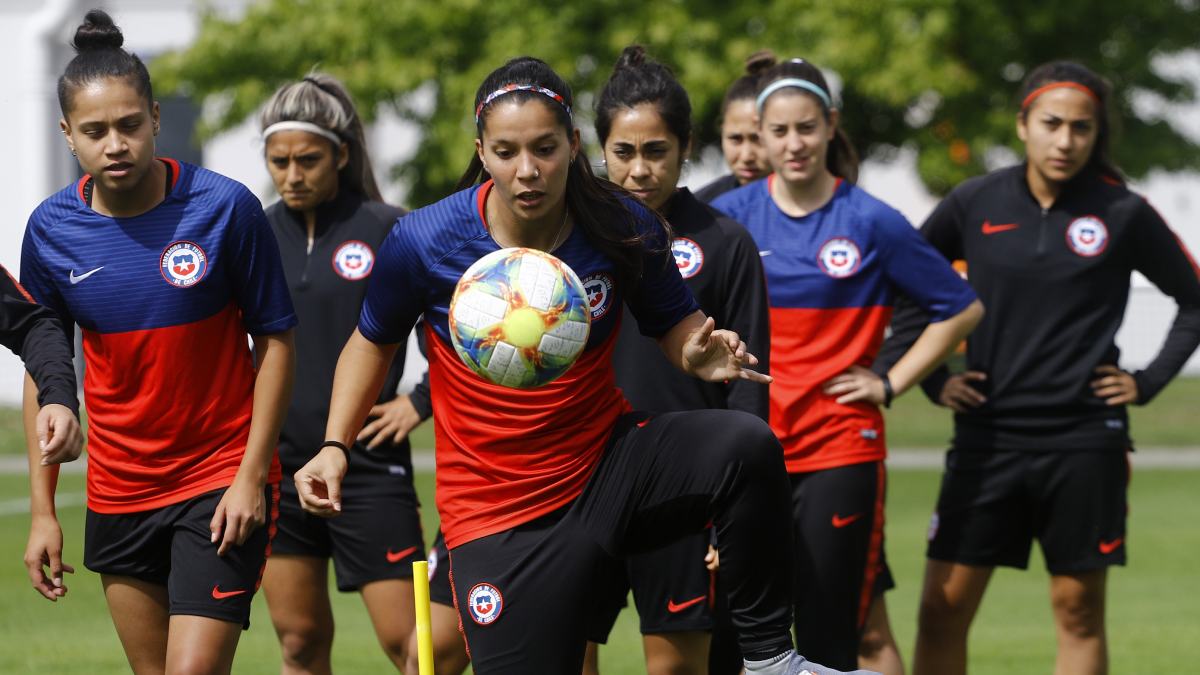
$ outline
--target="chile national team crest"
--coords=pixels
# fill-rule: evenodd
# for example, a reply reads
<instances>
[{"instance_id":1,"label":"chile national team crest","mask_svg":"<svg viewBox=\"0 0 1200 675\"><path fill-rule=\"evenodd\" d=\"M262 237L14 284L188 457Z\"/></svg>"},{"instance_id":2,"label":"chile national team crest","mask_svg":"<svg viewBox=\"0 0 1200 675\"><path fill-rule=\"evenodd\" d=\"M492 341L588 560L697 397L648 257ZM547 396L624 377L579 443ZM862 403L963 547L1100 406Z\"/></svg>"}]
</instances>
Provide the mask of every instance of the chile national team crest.
<instances>
[{"instance_id":1,"label":"chile national team crest","mask_svg":"<svg viewBox=\"0 0 1200 675\"><path fill-rule=\"evenodd\" d=\"M702 268L704 261L704 253L698 244L693 240L683 237L674 239L672 246L672 253L680 274L685 280L694 277Z\"/></svg>"},{"instance_id":2,"label":"chile national team crest","mask_svg":"<svg viewBox=\"0 0 1200 675\"><path fill-rule=\"evenodd\" d=\"M1100 219L1094 216L1084 216L1074 220L1067 226L1066 237L1069 247L1077 254L1084 257L1095 257L1104 251L1108 242L1108 232L1106 227Z\"/></svg>"},{"instance_id":3,"label":"chile national team crest","mask_svg":"<svg viewBox=\"0 0 1200 675\"><path fill-rule=\"evenodd\" d=\"M335 252L332 259L332 265L335 272L344 279L351 281L356 281L368 277L373 267L374 259L374 254L371 248L366 243L356 240L351 240L340 245Z\"/></svg>"},{"instance_id":4,"label":"chile national team crest","mask_svg":"<svg viewBox=\"0 0 1200 675\"><path fill-rule=\"evenodd\" d=\"M856 244L848 238L838 237L829 240L823 244L818 254L818 264L825 273L834 278L845 278L851 276L857 272L861 263L861 253Z\"/></svg>"},{"instance_id":5,"label":"chile national team crest","mask_svg":"<svg viewBox=\"0 0 1200 675\"><path fill-rule=\"evenodd\" d=\"M605 315L611 306L614 285L611 277L605 272L586 276L582 281L582 285L586 293L592 320L596 321Z\"/></svg>"},{"instance_id":6,"label":"chile national team crest","mask_svg":"<svg viewBox=\"0 0 1200 675\"><path fill-rule=\"evenodd\" d=\"M471 616L475 622L481 625L488 625L496 621L500 615L503 607L503 599L498 589L493 585L486 583L479 583L471 588L467 597L468 608Z\"/></svg>"},{"instance_id":7,"label":"chile national team crest","mask_svg":"<svg viewBox=\"0 0 1200 675\"><path fill-rule=\"evenodd\" d=\"M177 287L186 288L193 286L202 280L207 270L207 258L205 253L199 245L190 241L178 241L169 244L162 254L160 261L160 270L164 279L169 283Z\"/></svg>"}]
</instances>

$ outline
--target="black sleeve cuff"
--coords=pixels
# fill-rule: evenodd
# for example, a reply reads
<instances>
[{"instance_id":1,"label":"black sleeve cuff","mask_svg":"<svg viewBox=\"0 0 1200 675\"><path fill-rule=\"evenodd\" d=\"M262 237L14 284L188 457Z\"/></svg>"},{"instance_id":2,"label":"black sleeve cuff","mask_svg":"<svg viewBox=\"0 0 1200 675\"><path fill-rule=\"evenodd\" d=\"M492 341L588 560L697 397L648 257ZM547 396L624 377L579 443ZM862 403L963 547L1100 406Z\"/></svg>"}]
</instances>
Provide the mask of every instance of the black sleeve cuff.
<instances>
[{"instance_id":1,"label":"black sleeve cuff","mask_svg":"<svg viewBox=\"0 0 1200 675\"><path fill-rule=\"evenodd\" d=\"M930 401L936 405L941 405L940 400L940 395L946 383L951 376L949 369L943 364L922 381L920 385L925 394Z\"/></svg>"}]
</instances>

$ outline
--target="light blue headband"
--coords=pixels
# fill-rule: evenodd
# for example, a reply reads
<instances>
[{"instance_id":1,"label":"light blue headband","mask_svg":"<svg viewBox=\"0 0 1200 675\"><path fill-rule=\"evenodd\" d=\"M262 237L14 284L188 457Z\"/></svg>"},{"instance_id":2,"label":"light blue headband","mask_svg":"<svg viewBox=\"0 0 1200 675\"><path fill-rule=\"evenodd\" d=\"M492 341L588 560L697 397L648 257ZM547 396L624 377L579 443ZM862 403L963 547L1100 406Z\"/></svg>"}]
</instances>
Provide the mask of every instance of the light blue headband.
<instances>
[{"instance_id":1,"label":"light blue headband","mask_svg":"<svg viewBox=\"0 0 1200 675\"><path fill-rule=\"evenodd\" d=\"M784 78L773 82L764 89L758 96L756 100L756 110L761 115L765 103L768 97L781 89L790 87L803 89L817 96L827 110L833 107L831 98L827 92L818 85L807 80L796 78Z\"/></svg>"}]
</instances>

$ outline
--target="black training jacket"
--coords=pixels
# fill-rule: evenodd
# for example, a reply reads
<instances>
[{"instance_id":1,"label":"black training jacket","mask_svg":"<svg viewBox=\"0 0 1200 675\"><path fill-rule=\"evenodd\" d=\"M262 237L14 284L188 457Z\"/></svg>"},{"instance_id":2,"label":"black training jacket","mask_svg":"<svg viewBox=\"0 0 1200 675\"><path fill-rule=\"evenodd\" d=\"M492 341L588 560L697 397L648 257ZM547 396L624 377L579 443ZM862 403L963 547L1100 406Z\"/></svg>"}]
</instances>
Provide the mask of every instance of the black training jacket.
<instances>
[{"instance_id":1,"label":"black training jacket","mask_svg":"<svg viewBox=\"0 0 1200 675\"><path fill-rule=\"evenodd\" d=\"M665 217L673 229L673 253L682 275L705 314L714 318L717 327L736 331L761 362L754 369L767 373L769 362L769 313L763 270L756 245L744 227L700 201L685 188L678 190L669 203ZM657 342L640 334L635 320L626 307L613 359L618 385L636 410L665 412L712 408L725 408L746 411L767 420L769 405L767 385L741 380L724 383L710 383L682 373L666 359Z\"/></svg>"},{"instance_id":2,"label":"black training jacket","mask_svg":"<svg viewBox=\"0 0 1200 675\"><path fill-rule=\"evenodd\" d=\"M65 405L78 415L77 383L72 362L72 350L61 323L53 311L35 303L31 296L0 265L0 343L23 360L38 389L38 403L43 406L52 403Z\"/></svg>"},{"instance_id":3,"label":"black training jacket","mask_svg":"<svg viewBox=\"0 0 1200 675\"><path fill-rule=\"evenodd\" d=\"M735 176L731 174L727 174L712 181L700 188L695 194L695 198L704 203L710 203L719 196L740 186Z\"/></svg>"},{"instance_id":4,"label":"black training jacket","mask_svg":"<svg viewBox=\"0 0 1200 675\"><path fill-rule=\"evenodd\" d=\"M342 194L318 207L313 250L308 251L306 227L302 215L278 201L265 210L278 243L286 277L299 323L295 331L296 367L292 398L280 440L280 459L285 472L292 473L313 457L324 436L334 373L342 348L357 326L368 279L382 241L404 211L354 193ZM382 388L379 402L393 399L404 368L405 348L401 345ZM410 447L406 438L400 445L384 444L372 452L390 462L409 465Z\"/></svg>"},{"instance_id":5,"label":"black training jacket","mask_svg":"<svg viewBox=\"0 0 1200 675\"><path fill-rule=\"evenodd\" d=\"M950 260L966 260L968 279L985 307L985 317L968 340L966 368L987 373L987 381L978 385L989 401L971 413L955 415L954 447L964 449L1027 449L1031 450L1124 449L1131 445L1125 406L1110 407L1091 393L1095 367L1119 364L1120 351L1113 340L1125 314L1132 271L1137 270L1178 303L1179 311L1159 353L1145 369L1134 373L1141 403L1150 401L1182 367L1200 342L1200 272L1180 241L1146 200L1115 180L1087 170L1071 181L1051 207L1043 211L1028 187L1023 164L966 181L947 196L920 228L927 240ZM919 311L906 302L893 320L893 336L881 355L881 362L895 361L926 325ZM928 396L935 401L950 373L944 366L922 383Z\"/></svg>"}]
</instances>

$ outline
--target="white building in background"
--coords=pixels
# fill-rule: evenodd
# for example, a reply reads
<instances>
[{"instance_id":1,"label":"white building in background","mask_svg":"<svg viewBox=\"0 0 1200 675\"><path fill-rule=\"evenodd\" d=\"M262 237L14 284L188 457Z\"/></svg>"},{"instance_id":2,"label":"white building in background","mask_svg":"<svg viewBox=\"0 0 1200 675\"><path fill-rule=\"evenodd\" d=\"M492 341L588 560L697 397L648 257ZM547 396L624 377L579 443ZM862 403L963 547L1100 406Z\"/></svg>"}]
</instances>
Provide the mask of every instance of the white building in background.
<instances>
[{"instance_id":1,"label":"white building in background","mask_svg":"<svg viewBox=\"0 0 1200 675\"><path fill-rule=\"evenodd\" d=\"M73 53L68 43L87 9L98 6L112 14L125 35L125 47L148 61L157 54L189 44L197 34L199 9L203 4L236 16L251 0L4 0L0 5L0 49L4 63L14 64L8 84L0 92L0 128L6 129L12 152L0 166L0 263L17 275L24 224L39 201L78 177L80 172L59 134L55 82ZM187 143L197 111L185 102L164 100L163 152L193 161L243 182L267 204L276 198L261 157L262 145L252 120L195 149ZM1174 315L1174 304L1137 275L1124 327L1116 337L1124 352L1123 367L1141 368L1156 352ZM1155 175L1133 187L1146 194L1191 249L1200 254L1200 174ZM869 164L862 170L863 187L902 210L914 223L920 223L936 203L914 176L911 156L889 165ZM391 165L413 152L419 129L384 112L368 134L378 178L385 179ZM19 403L23 370L17 358L0 349L0 406ZM684 176L688 185L696 187L724 171L718 153L709 153ZM1174 110L1167 116L1191 135L1200 139L1200 114ZM1200 55L1172 60L1171 67L1190 72L1200 82ZM383 192L390 201L403 204L405 187L383 181ZM1200 355L1189 362L1188 373L1200 374ZM421 360L409 359L410 368Z\"/></svg>"}]
</instances>

